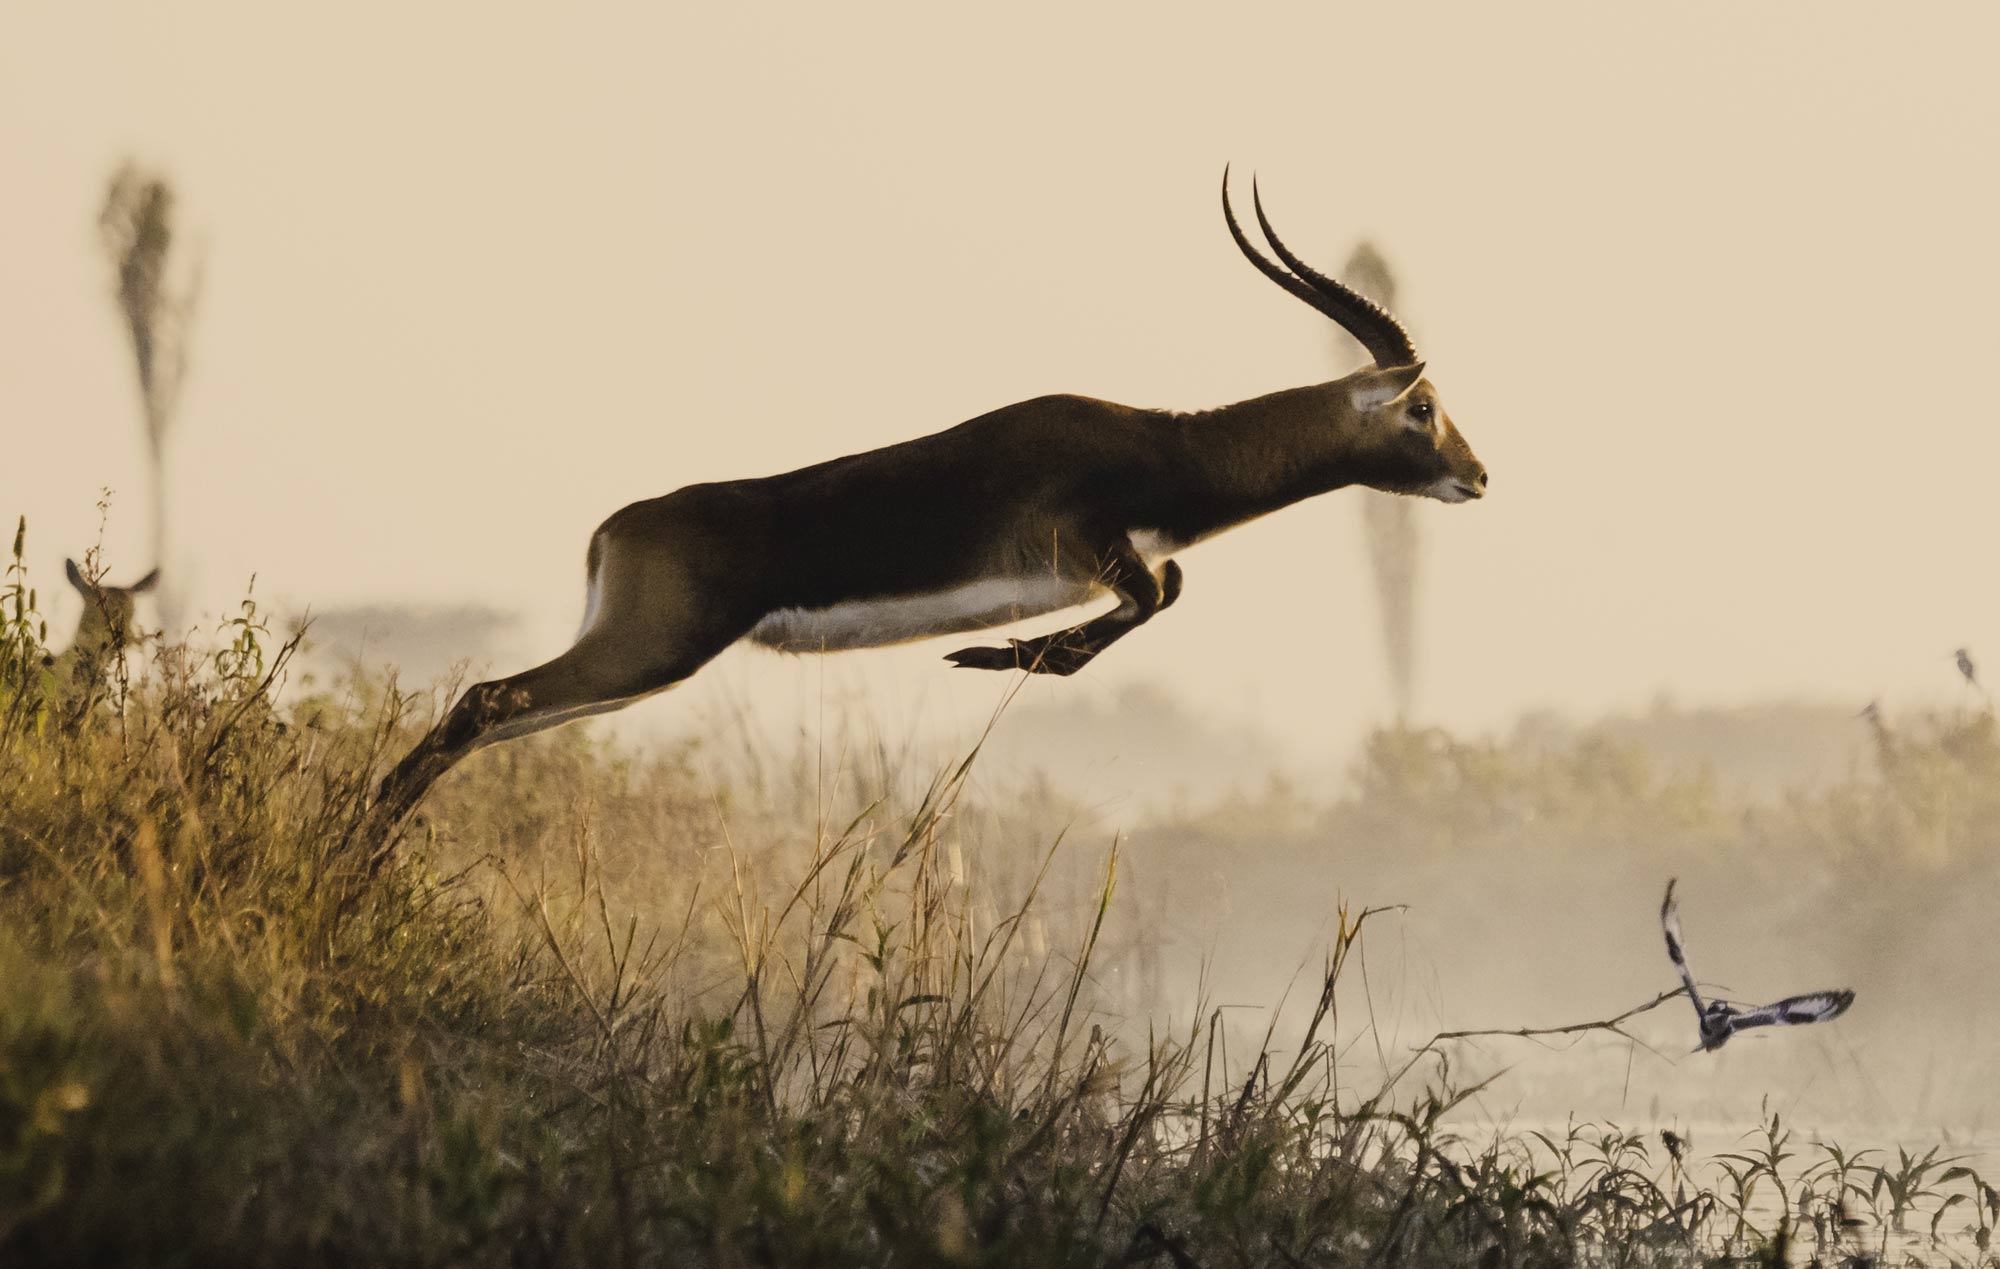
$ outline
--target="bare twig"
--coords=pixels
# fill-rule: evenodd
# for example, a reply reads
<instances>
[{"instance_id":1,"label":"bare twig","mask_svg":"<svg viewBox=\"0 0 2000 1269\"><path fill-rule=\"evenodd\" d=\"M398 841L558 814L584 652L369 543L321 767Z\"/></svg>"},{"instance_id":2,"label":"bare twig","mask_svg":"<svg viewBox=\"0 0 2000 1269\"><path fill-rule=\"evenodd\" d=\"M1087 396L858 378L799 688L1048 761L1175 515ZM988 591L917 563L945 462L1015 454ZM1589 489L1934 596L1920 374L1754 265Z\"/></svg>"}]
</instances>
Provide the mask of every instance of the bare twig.
<instances>
[{"instance_id":1,"label":"bare twig","mask_svg":"<svg viewBox=\"0 0 2000 1269\"><path fill-rule=\"evenodd\" d=\"M1635 1043L1642 1043L1623 1029L1623 1023L1685 994L1680 988L1663 992L1650 1001L1627 1010L1612 1018L1548 1028L1480 1029L1439 1032L1415 1051L1420 1053L1443 1041L1488 1037L1536 1038L1541 1037L1575 1035L1596 1031L1609 1031Z\"/></svg>"}]
</instances>

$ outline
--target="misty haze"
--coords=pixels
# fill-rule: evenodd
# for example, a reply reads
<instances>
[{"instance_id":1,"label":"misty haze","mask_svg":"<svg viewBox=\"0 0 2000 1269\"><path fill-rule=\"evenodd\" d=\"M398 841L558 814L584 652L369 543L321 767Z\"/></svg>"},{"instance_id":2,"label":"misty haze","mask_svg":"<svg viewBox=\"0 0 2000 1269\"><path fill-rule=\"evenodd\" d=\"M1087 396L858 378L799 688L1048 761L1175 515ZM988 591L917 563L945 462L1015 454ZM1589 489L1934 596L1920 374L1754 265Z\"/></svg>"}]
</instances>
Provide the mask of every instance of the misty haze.
<instances>
[{"instance_id":1,"label":"misty haze","mask_svg":"<svg viewBox=\"0 0 2000 1269\"><path fill-rule=\"evenodd\" d=\"M2000 456L1977 375L1996 340L2000 16L1985 8L1471 6L846 11L602 6L557 17L367 5L320 17L223 2L17 16L1 49L0 510L14 534L0 587L0 1262L864 1265L1991 1264L2000 1210L2000 724L2000 593L1983 565L2000 523L1979 482Z\"/></svg>"}]
</instances>

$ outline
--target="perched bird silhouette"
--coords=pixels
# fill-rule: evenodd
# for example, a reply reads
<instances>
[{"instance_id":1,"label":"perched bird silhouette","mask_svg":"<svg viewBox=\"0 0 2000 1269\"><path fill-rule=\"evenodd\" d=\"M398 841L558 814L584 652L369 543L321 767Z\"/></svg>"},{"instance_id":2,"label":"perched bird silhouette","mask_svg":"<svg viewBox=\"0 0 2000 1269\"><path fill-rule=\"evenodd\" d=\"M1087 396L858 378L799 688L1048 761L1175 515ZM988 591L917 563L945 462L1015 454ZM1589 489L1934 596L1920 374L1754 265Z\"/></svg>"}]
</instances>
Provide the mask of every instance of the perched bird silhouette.
<instances>
[{"instance_id":1,"label":"perched bird silhouette","mask_svg":"<svg viewBox=\"0 0 2000 1269\"><path fill-rule=\"evenodd\" d=\"M1961 647L1956 649L1954 655L1957 667L1968 683L1975 687L1979 687L1974 663L1967 648Z\"/></svg>"},{"instance_id":2,"label":"perched bird silhouette","mask_svg":"<svg viewBox=\"0 0 2000 1269\"><path fill-rule=\"evenodd\" d=\"M1718 1050L1736 1031L1767 1025L1795 1025L1828 1020L1839 1016L1852 1004L1856 994L1851 990L1822 991L1791 997L1764 1006L1745 1006L1719 999L1703 1002L1685 960L1683 938L1674 891L1676 882L1670 878L1661 910L1661 920L1668 953L1699 1018L1700 1045L1696 1051Z\"/></svg>"}]
</instances>

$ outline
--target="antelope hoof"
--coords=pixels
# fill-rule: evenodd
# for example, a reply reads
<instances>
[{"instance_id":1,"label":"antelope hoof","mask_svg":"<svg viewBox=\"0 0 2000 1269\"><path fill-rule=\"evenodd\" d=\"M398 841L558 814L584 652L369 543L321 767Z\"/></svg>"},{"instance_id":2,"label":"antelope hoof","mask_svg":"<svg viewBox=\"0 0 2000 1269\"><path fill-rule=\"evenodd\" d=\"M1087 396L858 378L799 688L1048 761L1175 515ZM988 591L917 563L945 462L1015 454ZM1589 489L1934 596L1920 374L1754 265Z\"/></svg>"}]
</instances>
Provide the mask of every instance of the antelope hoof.
<instances>
[{"instance_id":1,"label":"antelope hoof","mask_svg":"<svg viewBox=\"0 0 2000 1269\"><path fill-rule=\"evenodd\" d=\"M1064 676L1074 673L1090 660L1090 655L1044 640L1010 640L1007 648L987 647L966 648L947 655L946 659L960 667L993 670L1024 670L1028 672Z\"/></svg>"},{"instance_id":2,"label":"antelope hoof","mask_svg":"<svg viewBox=\"0 0 2000 1269\"><path fill-rule=\"evenodd\" d=\"M1011 648L983 647L971 647L948 654L944 659L954 663L957 667L990 670L1013 670L1021 668L1015 650Z\"/></svg>"}]
</instances>

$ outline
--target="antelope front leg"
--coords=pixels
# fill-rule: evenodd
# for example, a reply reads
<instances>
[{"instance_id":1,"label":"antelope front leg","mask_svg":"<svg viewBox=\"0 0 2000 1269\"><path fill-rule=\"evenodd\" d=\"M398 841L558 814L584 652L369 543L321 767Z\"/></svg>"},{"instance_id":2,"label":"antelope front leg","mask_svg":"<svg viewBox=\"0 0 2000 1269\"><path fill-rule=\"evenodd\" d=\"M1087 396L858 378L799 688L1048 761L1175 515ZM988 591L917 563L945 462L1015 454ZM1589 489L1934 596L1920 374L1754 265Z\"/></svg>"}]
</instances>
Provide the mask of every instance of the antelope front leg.
<instances>
[{"instance_id":1,"label":"antelope front leg","mask_svg":"<svg viewBox=\"0 0 2000 1269\"><path fill-rule=\"evenodd\" d=\"M1078 626L1027 640L1010 639L1007 647L972 647L949 654L945 658L961 668L1015 670L1064 676L1074 674L1114 642L1172 604L1182 592L1182 572L1177 563L1168 560L1157 579L1128 542L1107 567L1104 581L1122 601L1114 611Z\"/></svg>"}]
</instances>

